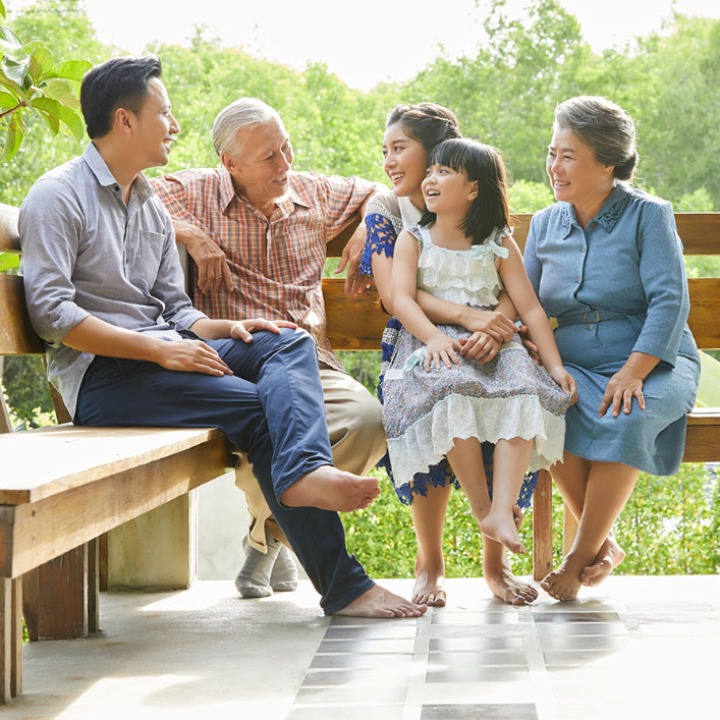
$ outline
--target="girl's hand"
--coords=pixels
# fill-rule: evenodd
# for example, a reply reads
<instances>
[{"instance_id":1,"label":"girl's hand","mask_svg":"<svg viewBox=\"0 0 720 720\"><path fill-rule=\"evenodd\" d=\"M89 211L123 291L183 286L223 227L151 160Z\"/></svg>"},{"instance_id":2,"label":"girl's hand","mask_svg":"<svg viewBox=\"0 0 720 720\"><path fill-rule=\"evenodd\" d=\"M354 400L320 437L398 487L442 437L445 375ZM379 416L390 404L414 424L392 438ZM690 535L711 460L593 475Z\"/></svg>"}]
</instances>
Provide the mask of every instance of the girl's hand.
<instances>
[{"instance_id":1,"label":"girl's hand","mask_svg":"<svg viewBox=\"0 0 720 720\"><path fill-rule=\"evenodd\" d=\"M632 401L634 397L640 409L645 410L646 405L644 400L643 387L644 383L643 379L624 368L610 378L603 396L599 410L599 416L603 417L612 405L612 416L617 417L622 409L625 414L630 414L632 407Z\"/></svg>"},{"instance_id":2,"label":"girl's hand","mask_svg":"<svg viewBox=\"0 0 720 720\"><path fill-rule=\"evenodd\" d=\"M449 369L453 364L457 365L460 361L455 350L459 350L458 344L443 333L437 333L426 345L426 357L424 363L424 367L427 372L432 368L439 369L443 365Z\"/></svg>"},{"instance_id":3,"label":"girl's hand","mask_svg":"<svg viewBox=\"0 0 720 720\"><path fill-rule=\"evenodd\" d=\"M549 373L550 376L566 394L571 396L571 404L577 403L577 388L576 383L573 377L562 365L558 367L553 369Z\"/></svg>"},{"instance_id":4,"label":"girl's hand","mask_svg":"<svg viewBox=\"0 0 720 720\"><path fill-rule=\"evenodd\" d=\"M471 359L480 364L484 364L493 359L497 354L502 346L502 343L490 335L483 332L475 332L468 338L461 338L458 342L460 349L460 354L467 359Z\"/></svg>"}]
</instances>

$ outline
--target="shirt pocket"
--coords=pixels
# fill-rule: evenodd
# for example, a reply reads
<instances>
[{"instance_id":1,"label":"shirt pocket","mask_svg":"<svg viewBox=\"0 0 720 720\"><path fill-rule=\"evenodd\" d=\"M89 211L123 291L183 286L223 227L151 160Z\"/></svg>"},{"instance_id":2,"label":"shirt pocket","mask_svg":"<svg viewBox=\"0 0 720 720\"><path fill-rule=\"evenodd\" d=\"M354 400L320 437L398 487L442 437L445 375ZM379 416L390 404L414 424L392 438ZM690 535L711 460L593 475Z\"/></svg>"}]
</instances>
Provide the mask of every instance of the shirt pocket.
<instances>
[{"instance_id":1,"label":"shirt pocket","mask_svg":"<svg viewBox=\"0 0 720 720\"><path fill-rule=\"evenodd\" d=\"M131 283L145 292L149 292L155 285L160 269L165 238L164 234L145 230L139 230L134 233L133 242L126 243L126 253L125 264L127 276Z\"/></svg>"}]
</instances>

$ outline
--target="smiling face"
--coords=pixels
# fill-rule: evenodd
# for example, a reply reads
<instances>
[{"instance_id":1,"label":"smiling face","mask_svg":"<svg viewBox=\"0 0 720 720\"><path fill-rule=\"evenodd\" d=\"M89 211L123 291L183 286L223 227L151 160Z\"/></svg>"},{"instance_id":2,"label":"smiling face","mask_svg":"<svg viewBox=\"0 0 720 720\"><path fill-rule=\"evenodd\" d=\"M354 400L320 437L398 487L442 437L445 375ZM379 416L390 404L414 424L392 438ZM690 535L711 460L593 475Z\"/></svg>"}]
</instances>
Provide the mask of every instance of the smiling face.
<instances>
[{"instance_id":1,"label":"smiling face","mask_svg":"<svg viewBox=\"0 0 720 720\"><path fill-rule=\"evenodd\" d=\"M428 153L420 142L409 135L403 130L402 122L397 122L386 129L383 142L384 170L392 183L395 194L400 197L406 196L420 209L423 205L421 185L425 177Z\"/></svg>"},{"instance_id":2,"label":"smiling face","mask_svg":"<svg viewBox=\"0 0 720 720\"><path fill-rule=\"evenodd\" d=\"M269 217L276 205L286 196L288 189L288 174L292 167L294 156L288 133L282 124L274 118L265 123L243 127L238 131L235 153L222 152L221 160L231 175L236 191L242 194L256 207Z\"/></svg>"},{"instance_id":3,"label":"smiling face","mask_svg":"<svg viewBox=\"0 0 720 720\"><path fill-rule=\"evenodd\" d=\"M180 131L179 125L171 113L171 104L165 86L159 78L153 77L148 80L147 85L148 94L139 111L134 114L136 119L136 150L139 163L145 168L164 166L168 162L174 135Z\"/></svg>"},{"instance_id":4,"label":"smiling face","mask_svg":"<svg viewBox=\"0 0 720 720\"><path fill-rule=\"evenodd\" d=\"M478 193L478 181L471 181L464 172L457 171L446 165L436 164L427 168L426 176L422 184L422 190L425 204L428 210L436 214L447 214L457 215L464 218Z\"/></svg>"},{"instance_id":5,"label":"smiling face","mask_svg":"<svg viewBox=\"0 0 720 720\"><path fill-rule=\"evenodd\" d=\"M600 208L614 186L613 166L604 165L597 160L594 150L569 129L557 128L554 133L547 154L546 168L556 200L571 203L576 209L593 208Z\"/></svg>"}]
</instances>

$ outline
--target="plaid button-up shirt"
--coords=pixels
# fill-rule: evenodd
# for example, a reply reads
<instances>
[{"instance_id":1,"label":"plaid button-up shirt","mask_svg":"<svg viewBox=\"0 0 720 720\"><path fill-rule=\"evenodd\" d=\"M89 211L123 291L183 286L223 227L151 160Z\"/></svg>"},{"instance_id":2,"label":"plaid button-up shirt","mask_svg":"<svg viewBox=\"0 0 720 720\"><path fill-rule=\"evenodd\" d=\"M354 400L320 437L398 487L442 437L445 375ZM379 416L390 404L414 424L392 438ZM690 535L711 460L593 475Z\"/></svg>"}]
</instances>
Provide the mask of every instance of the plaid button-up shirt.
<instances>
[{"instance_id":1,"label":"plaid button-up shirt","mask_svg":"<svg viewBox=\"0 0 720 720\"><path fill-rule=\"evenodd\" d=\"M235 293L227 293L224 289L215 294L202 294L195 284L194 300L196 307L211 317L237 319L256 317L297 322L314 336L318 345L319 361L340 370L342 365L332 352L327 336L326 317L321 284L328 242L346 226L376 188L372 183L355 177L324 176L316 173L294 172L289 174L289 195L276 209L269 219L234 190L230 174L223 166L215 169L191 169L152 179L153 186L173 218L190 223L204 230L224 252L234 283Z\"/></svg>"}]
</instances>

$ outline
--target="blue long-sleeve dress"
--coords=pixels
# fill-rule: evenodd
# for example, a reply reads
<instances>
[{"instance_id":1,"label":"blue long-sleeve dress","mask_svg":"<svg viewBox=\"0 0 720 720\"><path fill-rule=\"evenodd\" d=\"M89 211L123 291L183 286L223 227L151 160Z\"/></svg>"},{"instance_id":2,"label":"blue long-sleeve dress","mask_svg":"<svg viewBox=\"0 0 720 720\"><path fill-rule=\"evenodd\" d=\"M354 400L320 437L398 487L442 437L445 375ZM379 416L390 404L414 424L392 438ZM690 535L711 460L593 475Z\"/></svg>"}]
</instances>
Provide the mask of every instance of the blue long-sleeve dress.
<instances>
[{"instance_id":1,"label":"blue long-sleeve dress","mask_svg":"<svg viewBox=\"0 0 720 720\"><path fill-rule=\"evenodd\" d=\"M532 219L524 255L528 275L548 315L557 319L555 337L564 365L578 383L578 402L567 410L565 450L591 461L621 462L653 475L668 475L677 472L682 457L686 427L685 417L694 405L699 381L700 363L697 347L687 324L689 300L681 246L671 204L619 182L594 219L584 229L578 224L572 204L560 202L536 214ZM630 414L598 416L598 411L607 383L634 351L660 358L660 362L644 381L643 392L647 408L642 412L634 402Z\"/></svg>"}]
</instances>

